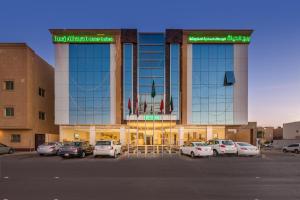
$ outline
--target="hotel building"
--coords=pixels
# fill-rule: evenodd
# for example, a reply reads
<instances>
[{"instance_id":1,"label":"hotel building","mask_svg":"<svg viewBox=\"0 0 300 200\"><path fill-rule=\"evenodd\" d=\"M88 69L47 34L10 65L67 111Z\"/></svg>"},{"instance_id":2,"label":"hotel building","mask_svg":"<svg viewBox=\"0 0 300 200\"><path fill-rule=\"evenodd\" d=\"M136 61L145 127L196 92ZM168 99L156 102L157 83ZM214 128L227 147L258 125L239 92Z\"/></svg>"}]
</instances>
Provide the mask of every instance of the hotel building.
<instances>
[{"instance_id":1,"label":"hotel building","mask_svg":"<svg viewBox=\"0 0 300 200\"><path fill-rule=\"evenodd\" d=\"M140 32L136 29L50 29L55 49L55 122L60 128L60 141L84 140L94 144L96 140L111 139L119 141L124 145L128 144L135 145L181 145L185 142L193 141L230 138L237 129L248 124L248 47L252 30L200 30L167 29L163 32L156 33Z\"/></svg>"}]
</instances>

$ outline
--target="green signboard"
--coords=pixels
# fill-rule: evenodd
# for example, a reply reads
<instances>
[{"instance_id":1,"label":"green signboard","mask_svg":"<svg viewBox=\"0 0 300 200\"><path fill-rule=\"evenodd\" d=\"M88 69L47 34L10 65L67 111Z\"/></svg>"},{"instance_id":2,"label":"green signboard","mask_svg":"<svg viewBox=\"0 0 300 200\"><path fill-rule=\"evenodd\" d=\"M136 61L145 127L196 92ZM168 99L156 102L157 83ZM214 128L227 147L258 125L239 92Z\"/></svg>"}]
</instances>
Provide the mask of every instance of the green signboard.
<instances>
[{"instance_id":1,"label":"green signboard","mask_svg":"<svg viewBox=\"0 0 300 200\"><path fill-rule=\"evenodd\" d=\"M197 34L193 34L188 36L188 42L191 43L250 43L251 37L246 35L231 35L231 34L219 36L214 36Z\"/></svg>"},{"instance_id":2,"label":"green signboard","mask_svg":"<svg viewBox=\"0 0 300 200\"><path fill-rule=\"evenodd\" d=\"M158 115L145 115L144 118L144 120L148 121L153 120L151 121L156 120L161 120L160 116Z\"/></svg>"},{"instance_id":3,"label":"green signboard","mask_svg":"<svg viewBox=\"0 0 300 200\"><path fill-rule=\"evenodd\" d=\"M110 43L114 42L114 37L110 36L102 35L53 35L52 37L53 43Z\"/></svg>"}]
</instances>

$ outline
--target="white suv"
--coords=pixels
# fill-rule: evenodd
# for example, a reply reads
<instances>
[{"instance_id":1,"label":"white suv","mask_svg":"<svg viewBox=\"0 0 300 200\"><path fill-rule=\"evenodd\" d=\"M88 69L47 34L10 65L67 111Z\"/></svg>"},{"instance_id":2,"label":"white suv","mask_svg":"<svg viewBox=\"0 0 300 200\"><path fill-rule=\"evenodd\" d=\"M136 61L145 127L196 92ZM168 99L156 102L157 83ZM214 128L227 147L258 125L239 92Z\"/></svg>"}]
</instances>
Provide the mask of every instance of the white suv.
<instances>
[{"instance_id":1,"label":"white suv","mask_svg":"<svg viewBox=\"0 0 300 200\"><path fill-rule=\"evenodd\" d=\"M121 144L118 142L111 140L101 140L96 142L95 147L93 153L94 157L101 156L110 156L115 158L119 155L121 154Z\"/></svg>"},{"instance_id":2,"label":"white suv","mask_svg":"<svg viewBox=\"0 0 300 200\"><path fill-rule=\"evenodd\" d=\"M236 155L237 153L237 148L235 143L231 140L225 140L218 139L214 140L210 140L208 143L210 147L211 146L213 150L213 155L216 156L220 155L229 154Z\"/></svg>"}]
</instances>

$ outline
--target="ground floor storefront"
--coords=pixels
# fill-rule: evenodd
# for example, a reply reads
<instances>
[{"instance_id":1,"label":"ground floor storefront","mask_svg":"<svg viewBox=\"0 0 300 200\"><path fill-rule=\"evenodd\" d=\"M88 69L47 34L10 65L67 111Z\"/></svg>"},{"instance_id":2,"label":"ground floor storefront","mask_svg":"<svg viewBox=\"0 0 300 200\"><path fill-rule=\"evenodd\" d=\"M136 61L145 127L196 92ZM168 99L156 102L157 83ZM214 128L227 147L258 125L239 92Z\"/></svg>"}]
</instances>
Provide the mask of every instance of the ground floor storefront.
<instances>
[{"instance_id":1,"label":"ground floor storefront","mask_svg":"<svg viewBox=\"0 0 300 200\"><path fill-rule=\"evenodd\" d=\"M207 141L211 139L226 139L225 126L201 126L183 125L179 125L174 122L167 121L165 122L137 122L133 121L126 124L118 125L94 126L60 126L60 142L79 141L89 141L93 146L97 140L114 140L119 142L123 145L171 145L180 146L187 142L198 141Z\"/></svg>"}]
</instances>

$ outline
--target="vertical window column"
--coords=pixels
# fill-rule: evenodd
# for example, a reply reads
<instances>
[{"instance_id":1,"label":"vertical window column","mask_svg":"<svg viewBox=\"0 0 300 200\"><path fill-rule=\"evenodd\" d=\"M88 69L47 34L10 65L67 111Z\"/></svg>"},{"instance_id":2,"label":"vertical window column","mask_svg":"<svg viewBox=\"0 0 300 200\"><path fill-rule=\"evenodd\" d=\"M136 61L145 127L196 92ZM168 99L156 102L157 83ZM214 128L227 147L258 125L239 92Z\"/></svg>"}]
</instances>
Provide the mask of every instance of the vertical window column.
<instances>
[{"instance_id":1,"label":"vertical window column","mask_svg":"<svg viewBox=\"0 0 300 200\"><path fill-rule=\"evenodd\" d=\"M130 97L131 103L132 104L133 102L132 92L133 84L133 75L132 77L133 71L132 72L133 62L133 44L129 43L125 43L123 46L123 119L125 120L127 115L129 114L128 107L128 100ZM131 108L133 108L133 107L131 104Z\"/></svg>"},{"instance_id":2,"label":"vertical window column","mask_svg":"<svg viewBox=\"0 0 300 200\"><path fill-rule=\"evenodd\" d=\"M178 121L180 117L179 102L180 74L180 44L170 44L170 99L172 96L173 103L173 107L174 109L172 113L174 116L175 114ZM170 100L167 100L167 102L168 104Z\"/></svg>"}]
</instances>

